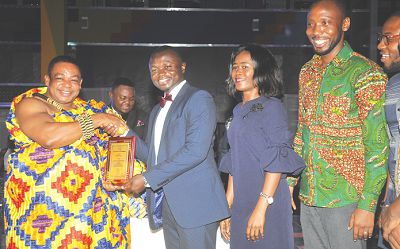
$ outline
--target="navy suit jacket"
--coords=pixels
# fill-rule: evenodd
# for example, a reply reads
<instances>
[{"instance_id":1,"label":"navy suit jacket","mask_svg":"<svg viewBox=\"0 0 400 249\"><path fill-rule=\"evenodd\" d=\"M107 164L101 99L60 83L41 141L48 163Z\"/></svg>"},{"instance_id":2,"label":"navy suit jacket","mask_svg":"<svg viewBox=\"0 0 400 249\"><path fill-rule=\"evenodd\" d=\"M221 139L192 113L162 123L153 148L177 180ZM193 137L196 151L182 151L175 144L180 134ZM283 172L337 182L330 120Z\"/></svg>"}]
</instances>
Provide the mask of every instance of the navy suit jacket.
<instances>
[{"instance_id":1,"label":"navy suit jacket","mask_svg":"<svg viewBox=\"0 0 400 249\"><path fill-rule=\"evenodd\" d=\"M216 108L212 96L207 92L193 87L186 83L181 89L173 101L167 114L164 124L158 154L157 164L155 164L154 133L155 121L161 106L156 105L150 113L148 131L145 141L137 139L137 157L143 161L147 162L148 169L144 176L154 191L162 188L176 222L184 228L190 228L202 226L225 218L229 216L229 212L223 186L214 158L213 145L214 133L216 126Z\"/></svg>"}]
</instances>

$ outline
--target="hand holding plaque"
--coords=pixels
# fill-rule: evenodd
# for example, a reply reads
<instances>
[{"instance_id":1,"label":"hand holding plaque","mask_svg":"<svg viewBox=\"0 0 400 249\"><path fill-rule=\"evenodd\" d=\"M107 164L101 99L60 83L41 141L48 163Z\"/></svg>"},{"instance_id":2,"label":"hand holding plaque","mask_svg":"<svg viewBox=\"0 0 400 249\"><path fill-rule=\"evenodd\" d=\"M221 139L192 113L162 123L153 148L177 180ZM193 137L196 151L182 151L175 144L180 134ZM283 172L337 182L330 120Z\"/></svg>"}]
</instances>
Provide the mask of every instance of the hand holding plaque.
<instances>
[{"instance_id":1,"label":"hand holding plaque","mask_svg":"<svg viewBox=\"0 0 400 249\"><path fill-rule=\"evenodd\" d=\"M135 137L112 137L109 139L108 148L107 163L106 170L105 179L113 184L117 186L121 186L128 182L129 179L133 177L134 171L135 144Z\"/></svg>"},{"instance_id":2,"label":"hand holding plaque","mask_svg":"<svg viewBox=\"0 0 400 249\"><path fill-rule=\"evenodd\" d=\"M143 192L145 189L146 188L144 179L143 175L139 174L138 174L129 180L130 181L123 186L124 190L129 193L133 193L133 194L137 195Z\"/></svg>"}]
</instances>

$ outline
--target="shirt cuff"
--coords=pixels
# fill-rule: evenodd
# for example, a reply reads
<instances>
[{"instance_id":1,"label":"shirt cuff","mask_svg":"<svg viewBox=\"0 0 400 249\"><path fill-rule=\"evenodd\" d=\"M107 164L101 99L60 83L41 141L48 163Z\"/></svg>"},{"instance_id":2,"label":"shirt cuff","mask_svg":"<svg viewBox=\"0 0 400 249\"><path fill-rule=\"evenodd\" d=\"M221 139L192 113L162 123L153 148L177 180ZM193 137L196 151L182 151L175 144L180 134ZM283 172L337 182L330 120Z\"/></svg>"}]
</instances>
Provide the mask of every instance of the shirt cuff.
<instances>
[{"instance_id":1,"label":"shirt cuff","mask_svg":"<svg viewBox=\"0 0 400 249\"><path fill-rule=\"evenodd\" d=\"M297 183L298 177L287 177L287 182L290 187L295 187Z\"/></svg>"},{"instance_id":2,"label":"shirt cuff","mask_svg":"<svg viewBox=\"0 0 400 249\"><path fill-rule=\"evenodd\" d=\"M150 188L151 187L146 178L145 177L144 175L143 177L144 183L146 188Z\"/></svg>"},{"instance_id":3,"label":"shirt cuff","mask_svg":"<svg viewBox=\"0 0 400 249\"><path fill-rule=\"evenodd\" d=\"M359 202L358 200L358 204L357 208L372 212L373 213L375 212L378 200L378 196L377 196L374 194L363 194L364 198L360 198Z\"/></svg>"}]
</instances>

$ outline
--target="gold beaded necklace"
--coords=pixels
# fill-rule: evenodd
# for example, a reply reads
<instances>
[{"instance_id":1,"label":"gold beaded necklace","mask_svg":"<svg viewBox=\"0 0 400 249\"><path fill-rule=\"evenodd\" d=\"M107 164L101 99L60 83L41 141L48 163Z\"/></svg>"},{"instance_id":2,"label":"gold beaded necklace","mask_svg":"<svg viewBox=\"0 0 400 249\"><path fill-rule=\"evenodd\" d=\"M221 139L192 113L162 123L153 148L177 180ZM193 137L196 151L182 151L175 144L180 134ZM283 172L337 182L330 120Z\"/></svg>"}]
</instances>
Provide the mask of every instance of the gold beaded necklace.
<instances>
[{"instance_id":1,"label":"gold beaded necklace","mask_svg":"<svg viewBox=\"0 0 400 249\"><path fill-rule=\"evenodd\" d=\"M63 107L60 105L62 104L60 104L50 97L44 95L40 93L34 93L33 96L36 97L40 98L44 100L48 103L55 107L59 112L64 111Z\"/></svg>"}]
</instances>

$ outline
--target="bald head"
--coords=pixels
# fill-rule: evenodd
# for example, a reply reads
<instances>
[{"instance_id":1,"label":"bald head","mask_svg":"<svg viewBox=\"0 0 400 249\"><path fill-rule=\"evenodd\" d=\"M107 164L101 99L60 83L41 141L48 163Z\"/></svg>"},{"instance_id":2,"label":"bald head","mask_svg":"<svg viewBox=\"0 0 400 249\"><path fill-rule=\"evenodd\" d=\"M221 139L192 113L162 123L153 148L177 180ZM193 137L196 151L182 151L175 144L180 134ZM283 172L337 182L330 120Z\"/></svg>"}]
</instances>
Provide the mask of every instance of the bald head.
<instances>
[{"instance_id":1,"label":"bald head","mask_svg":"<svg viewBox=\"0 0 400 249\"><path fill-rule=\"evenodd\" d=\"M344 20L348 15L346 8L343 2L336 0L320 0L313 3L310 8L310 13L314 8L318 7L322 7L320 6L326 7L332 10L337 11L340 15L341 20Z\"/></svg>"},{"instance_id":2,"label":"bald head","mask_svg":"<svg viewBox=\"0 0 400 249\"><path fill-rule=\"evenodd\" d=\"M393 15L386 20L384 25L391 25L395 27L400 27L400 12L397 14Z\"/></svg>"}]
</instances>

